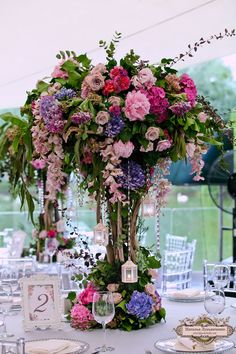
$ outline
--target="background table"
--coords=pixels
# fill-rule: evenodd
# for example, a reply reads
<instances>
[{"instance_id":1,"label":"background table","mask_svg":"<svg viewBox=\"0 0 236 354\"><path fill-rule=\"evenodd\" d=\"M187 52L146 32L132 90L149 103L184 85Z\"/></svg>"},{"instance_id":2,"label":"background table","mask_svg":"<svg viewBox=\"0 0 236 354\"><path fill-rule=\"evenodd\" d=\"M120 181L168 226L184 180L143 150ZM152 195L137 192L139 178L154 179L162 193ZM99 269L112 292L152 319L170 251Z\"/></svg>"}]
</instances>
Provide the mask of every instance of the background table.
<instances>
[{"instance_id":1,"label":"background table","mask_svg":"<svg viewBox=\"0 0 236 354\"><path fill-rule=\"evenodd\" d=\"M149 350L154 354L160 352L154 348L154 342L160 339L167 339L175 336L174 328L179 324L179 320L187 316L193 317L205 313L204 306L204 302L189 303L175 302L163 299L163 305L167 310L166 322L162 322L149 328L136 331L126 332L118 330L107 330L107 344L115 347L114 354L145 354L145 350ZM72 329L68 323L63 323L62 330L48 330L42 331L38 330L30 332L25 332L22 323L22 314L16 314L18 315L8 317L7 320L8 329L15 334L16 337L23 337L29 340L35 339L56 338L69 338L83 340L90 344L90 348L87 353L90 354L94 352L96 346L103 344L103 335L102 330L98 329L90 331L83 331ZM236 309L230 307L231 304L236 303L236 299L232 298L226 298L226 308L222 315L225 317L230 316L230 323L234 328L236 325ZM236 342L236 333L229 338Z\"/></svg>"}]
</instances>

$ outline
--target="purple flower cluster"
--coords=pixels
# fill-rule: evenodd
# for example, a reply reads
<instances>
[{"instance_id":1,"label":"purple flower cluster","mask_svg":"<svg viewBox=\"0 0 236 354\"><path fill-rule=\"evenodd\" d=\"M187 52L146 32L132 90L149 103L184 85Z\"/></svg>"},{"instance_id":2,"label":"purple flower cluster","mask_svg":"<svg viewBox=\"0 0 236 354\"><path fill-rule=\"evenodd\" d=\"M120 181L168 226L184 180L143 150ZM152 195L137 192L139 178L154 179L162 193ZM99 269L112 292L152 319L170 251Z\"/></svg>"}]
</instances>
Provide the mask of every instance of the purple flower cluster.
<instances>
[{"instance_id":1,"label":"purple flower cluster","mask_svg":"<svg viewBox=\"0 0 236 354\"><path fill-rule=\"evenodd\" d=\"M117 182L122 185L122 188L133 190L143 187L146 181L145 178L145 174L141 166L137 163L131 160L132 161L127 162L127 161L121 164L121 168L123 172L123 175L119 176L117 176ZM129 164L129 179L128 176L128 162Z\"/></svg>"},{"instance_id":2,"label":"purple flower cluster","mask_svg":"<svg viewBox=\"0 0 236 354\"><path fill-rule=\"evenodd\" d=\"M55 94L54 97L59 100L71 99L72 98L76 96L76 92L72 89L68 89L64 87L62 87L60 91Z\"/></svg>"},{"instance_id":3,"label":"purple flower cluster","mask_svg":"<svg viewBox=\"0 0 236 354\"><path fill-rule=\"evenodd\" d=\"M111 119L109 121L106 126L105 132L104 132L107 137L114 137L118 135L123 129L125 125L125 124L121 116L113 115Z\"/></svg>"},{"instance_id":4,"label":"purple flower cluster","mask_svg":"<svg viewBox=\"0 0 236 354\"><path fill-rule=\"evenodd\" d=\"M144 292L139 292L135 290L132 295L130 301L126 304L126 308L127 308L129 314L136 316L138 318L142 319L146 319L152 313L153 301L152 297L148 295Z\"/></svg>"},{"instance_id":5,"label":"purple flower cluster","mask_svg":"<svg viewBox=\"0 0 236 354\"><path fill-rule=\"evenodd\" d=\"M62 111L60 106L58 102L55 97L49 95L47 96L43 96L40 101L40 105L39 108L40 114L44 121L49 132L54 133L60 133L62 132L64 128L64 124Z\"/></svg>"},{"instance_id":6,"label":"purple flower cluster","mask_svg":"<svg viewBox=\"0 0 236 354\"><path fill-rule=\"evenodd\" d=\"M71 121L76 124L79 125L81 125L87 122L91 119L91 114L88 112L83 112L82 111L74 113L71 117Z\"/></svg>"},{"instance_id":7,"label":"purple flower cluster","mask_svg":"<svg viewBox=\"0 0 236 354\"><path fill-rule=\"evenodd\" d=\"M150 113L152 113L158 116L158 122L161 122L167 119L167 108L169 107L169 103L167 99L165 97L165 92L163 88L154 86L148 91L148 98L151 106L150 107Z\"/></svg>"},{"instance_id":8,"label":"purple flower cluster","mask_svg":"<svg viewBox=\"0 0 236 354\"><path fill-rule=\"evenodd\" d=\"M174 114L178 116L182 116L191 109L191 104L190 102L186 102L180 101L182 102L178 102L169 107L169 108Z\"/></svg>"}]
</instances>

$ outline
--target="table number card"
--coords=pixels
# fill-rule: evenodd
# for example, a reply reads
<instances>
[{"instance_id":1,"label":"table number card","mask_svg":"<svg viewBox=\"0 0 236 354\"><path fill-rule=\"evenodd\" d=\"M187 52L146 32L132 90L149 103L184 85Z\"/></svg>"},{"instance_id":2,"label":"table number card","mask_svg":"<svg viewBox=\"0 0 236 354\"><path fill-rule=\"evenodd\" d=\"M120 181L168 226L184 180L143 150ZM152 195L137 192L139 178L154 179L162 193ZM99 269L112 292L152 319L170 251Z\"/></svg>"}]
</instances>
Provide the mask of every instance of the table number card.
<instances>
[{"instance_id":1,"label":"table number card","mask_svg":"<svg viewBox=\"0 0 236 354\"><path fill-rule=\"evenodd\" d=\"M49 327L52 328L60 328L61 324L61 300L59 286L60 282L58 276L40 275L35 275L28 278L21 278L21 287L23 303L24 322L24 326L25 330L30 330L35 328L39 328L44 329Z\"/></svg>"},{"instance_id":2,"label":"table number card","mask_svg":"<svg viewBox=\"0 0 236 354\"><path fill-rule=\"evenodd\" d=\"M215 341L216 339L224 337L228 337L232 335L235 329L229 324L229 317L225 318L211 318L206 315L202 315L195 319L193 318L186 318L180 321L180 325L175 328L176 333L181 337L187 337L198 343L207 345Z\"/></svg>"}]
</instances>

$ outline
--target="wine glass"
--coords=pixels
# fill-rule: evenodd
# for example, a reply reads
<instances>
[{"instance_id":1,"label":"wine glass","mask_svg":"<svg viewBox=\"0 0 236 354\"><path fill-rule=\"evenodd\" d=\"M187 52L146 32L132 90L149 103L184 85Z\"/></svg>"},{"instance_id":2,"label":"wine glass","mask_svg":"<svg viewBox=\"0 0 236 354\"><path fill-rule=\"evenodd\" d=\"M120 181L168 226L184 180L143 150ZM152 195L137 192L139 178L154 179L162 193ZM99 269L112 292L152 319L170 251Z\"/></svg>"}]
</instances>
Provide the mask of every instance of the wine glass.
<instances>
[{"instance_id":1,"label":"wine glass","mask_svg":"<svg viewBox=\"0 0 236 354\"><path fill-rule=\"evenodd\" d=\"M205 291L204 305L205 309L208 313L212 315L216 315L221 313L224 311L225 305L225 295L223 290L221 289L209 286Z\"/></svg>"},{"instance_id":2,"label":"wine glass","mask_svg":"<svg viewBox=\"0 0 236 354\"><path fill-rule=\"evenodd\" d=\"M3 331L0 336L4 338L6 338L14 336L14 335L8 332L7 333L6 322L6 318L8 315L10 311L11 307L13 303L13 298L12 294L11 287L8 283L8 285L5 284L4 286L4 290L5 296L1 296L0 299L0 306L2 310L3 318ZM2 284L4 284L3 282Z\"/></svg>"},{"instance_id":3,"label":"wine glass","mask_svg":"<svg viewBox=\"0 0 236 354\"><path fill-rule=\"evenodd\" d=\"M92 311L94 319L99 323L102 324L104 336L104 343L102 347L95 348L100 352L103 352L115 350L114 349L113 347L107 347L106 344L106 324L110 322L113 318L115 313L113 297L113 293L106 291L99 291L95 293L94 292L93 298Z\"/></svg>"},{"instance_id":4,"label":"wine glass","mask_svg":"<svg viewBox=\"0 0 236 354\"><path fill-rule=\"evenodd\" d=\"M213 271L213 275L212 279L214 283L214 287L220 289L222 289L227 286L230 281L230 271L228 265L218 264L216 266L215 264Z\"/></svg>"},{"instance_id":5,"label":"wine glass","mask_svg":"<svg viewBox=\"0 0 236 354\"><path fill-rule=\"evenodd\" d=\"M57 242L56 238L47 238L45 241L45 250L48 255L49 255L50 259L50 264L52 264L53 255L55 254L58 246L58 240Z\"/></svg>"}]
</instances>

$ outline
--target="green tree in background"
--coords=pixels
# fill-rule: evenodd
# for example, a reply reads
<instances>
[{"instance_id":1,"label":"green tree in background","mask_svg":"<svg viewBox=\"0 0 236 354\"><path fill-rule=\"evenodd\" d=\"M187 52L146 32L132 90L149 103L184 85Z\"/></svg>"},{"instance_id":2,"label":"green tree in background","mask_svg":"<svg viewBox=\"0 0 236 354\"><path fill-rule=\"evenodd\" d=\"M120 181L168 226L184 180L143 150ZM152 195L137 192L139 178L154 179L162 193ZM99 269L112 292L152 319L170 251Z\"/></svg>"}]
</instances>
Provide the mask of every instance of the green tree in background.
<instances>
[{"instance_id":1,"label":"green tree in background","mask_svg":"<svg viewBox=\"0 0 236 354\"><path fill-rule=\"evenodd\" d=\"M234 80L232 72L230 67L224 65L220 59L216 59L205 63L196 65L185 69L182 71L189 74L194 80L198 90L199 95L205 96L210 102L212 106L216 108L221 116L226 120L228 120L230 116L230 111L236 108L236 81Z\"/></svg>"}]
</instances>

